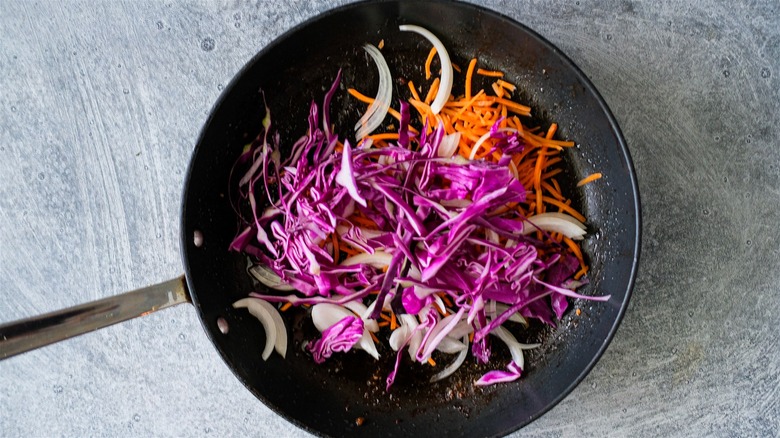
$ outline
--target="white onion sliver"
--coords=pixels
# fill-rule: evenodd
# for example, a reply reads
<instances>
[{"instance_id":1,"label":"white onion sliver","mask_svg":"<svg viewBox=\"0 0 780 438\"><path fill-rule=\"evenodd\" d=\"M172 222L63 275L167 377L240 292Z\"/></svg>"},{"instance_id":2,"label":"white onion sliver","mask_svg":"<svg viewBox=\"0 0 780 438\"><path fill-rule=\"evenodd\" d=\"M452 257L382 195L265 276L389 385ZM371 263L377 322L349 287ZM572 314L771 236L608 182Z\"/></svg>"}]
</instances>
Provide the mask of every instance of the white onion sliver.
<instances>
[{"instance_id":1,"label":"white onion sliver","mask_svg":"<svg viewBox=\"0 0 780 438\"><path fill-rule=\"evenodd\" d=\"M429 40L436 49L440 61L442 72L438 92L431 105L432 114L438 114L442 109L449 98L452 89L453 81L453 68L447 50L441 41L432 33L423 27L414 25L400 25L399 28L402 31L410 31L418 34Z\"/></svg>"},{"instance_id":2,"label":"white onion sliver","mask_svg":"<svg viewBox=\"0 0 780 438\"><path fill-rule=\"evenodd\" d=\"M254 265L248 268L250 275L264 285L273 289L281 291L291 291L295 289L293 287L283 282L283 280L275 273L264 265Z\"/></svg>"},{"instance_id":3,"label":"white onion sliver","mask_svg":"<svg viewBox=\"0 0 780 438\"><path fill-rule=\"evenodd\" d=\"M379 72L379 86L375 100L370 104L366 112L355 125L356 135L358 141L380 126L390 106L392 95L392 77L388 66L382 54L377 48L367 43L364 48L374 61Z\"/></svg>"},{"instance_id":4,"label":"white onion sliver","mask_svg":"<svg viewBox=\"0 0 780 438\"><path fill-rule=\"evenodd\" d=\"M389 265L392 259L392 255L382 251L377 251L373 254L362 253L349 257L340 263L340 265L345 266L364 264L369 264L374 267L378 268L382 268Z\"/></svg>"},{"instance_id":5,"label":"white onion sliver","mask_svg":"<svg viewBox=\"0 0 780 438\"><path fill-rule=\"evenodd\" d=\"M312 306L311 311L312 320L315 326L321 333L347 316L355 316L351 311L344 307L339 305L327 303L321 303ZM361 338L355 346L356 347L364 350L369 354L376 359L379 355L375 345L369 334L367 329L364 324L364 329Z\"/></svg>"},{"instance_id":6,"label":"white onion sliver","mask_svg":"<svg viewBox=\"0 0 780 438\"><path fill-rule=\"evenodd\" d=\"M461 136L460 132L456 132L456 133L445 135L442 139L438 147L437 152L437 156L443 158L451 158L455 153L457 149Z\"/></svg>"},{"instance_id":7,"label":"white onion sliver","mask_svg":"<svg viewBox=\"0 0 780 438\"><path fill-rule=\"evenodd\" d=\"M431 377L430 382L435 382L443 379L448 377L452 374L462 365L466 358L468 352L468 348L464 348L466 349L461 350L458 355L453 362L443 369L442 371ZM465 345L469 344L468 343L468 336L464 336L461 342Z\"/></svg>"},{"instance_id":8,"label":"white onion sliver","mask_svg":"<svg viewBox=\"0 0 780 438\"><path fill-rule=\"evenodd\" d=\"M574 240L582 240L586 232L585 226L574 218L565 214L557 213L543 213L531 217L523 222L523 234L529 234L537 229L541 229L550 232L559 232Z\"/></svg>"},{"instance_id":9,"label":"white onion sliver","mask_svg":"<svg viewBox=\"0 0 780 438\"><path fill-rule=\"evenodd\" d=\"M437 350L447 354L454 354L459 352L462 350L467 348L467 345L462 343L458 340L449 336L445 336L437 346L436 349Z\"/></svg>"},{"instance_id":10,"label":"white onion sliver","mask_svg":"<svg viewBox=\"0 0 780 438\"><path fill-rule=\"evenodd\" d=\"M521 369L524 367L524 356L518 342L510 332L501 326L499 326L492 330L491 334L495 335L505 343L509 349L513 360Z\"/></svg>"},{"instance_id":11,"label":"white onion sliver","mask_svg":"<svg viewBox=\"0 0 780 438\"><path fill-rule=\"evenodd\" d=\"M271 304L263 300L256 298L245 298L232 304L234 308L247 308L248 311L262 323L266 336L266 341L262 356L263 360L267 360L274 348L282 357L286 357L287 343L287 334L285 326L280 314Z\"/></svg>"},{"instance_id":12,"label":"white onion sliver","mask_svg":"<svg viewBox=\"0 0 780 438\"><path fill-rule=\"evenodd\" d=\"M453 328L449 335L454 338L459 338L473 332L473 326L466 321L461 321Z\"/></svg>"},{"instance_id":13,"label":"white onion sliver","mask_svg":"<svg viewBox=\"0 0 780 438\"><path fill-rule=\"evenodd\" d=\"M402 325L392 332L390 336L388 341L389 345L394 351L398 351L399 348L404 344L411 333L412 328L408 325Z\"/></svg>"},{"instance_id":14,"label":"white onion sliver","mask_svg":"<svg viewBox=\"0 0 780 438\"><path fill-rule=\"evenodd\" d=\"M372 332L377 332L379 329L378 322L375 320L367 318L369 314L367 312L368 308L362 302L358 301L351 301L344 304L344 308L345 307L353 312L363 320L364 326L366 329Z\"/></svg>"},{"instance_id":15,"label":"white onion sliver","mask_svg":"<svg viewBox=\"0 0 780 438\"><path fill-rule=\"evenodd\" d=\"M509 317L508 321L516 322L528 327L528 322L519 312L515 312ZM501 303L495 303L496 309L496 314L501 314L505 312L509 309L509 306Z\"/></svg>"}]
</instances>

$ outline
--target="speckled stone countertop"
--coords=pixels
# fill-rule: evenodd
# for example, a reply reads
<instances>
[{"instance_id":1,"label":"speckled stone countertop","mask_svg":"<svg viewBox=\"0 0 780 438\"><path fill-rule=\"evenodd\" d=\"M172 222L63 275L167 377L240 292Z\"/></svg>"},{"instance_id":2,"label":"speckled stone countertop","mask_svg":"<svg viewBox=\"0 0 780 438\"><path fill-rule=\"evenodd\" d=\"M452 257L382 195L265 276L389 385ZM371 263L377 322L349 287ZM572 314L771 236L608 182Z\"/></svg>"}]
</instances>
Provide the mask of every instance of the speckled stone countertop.
<instances>
[{"instance_id":1,"label":"speckled stone countertop","mask_svg":"<svg viewBox=\"0 0 780 438\"><path fill-rule=\"evenodd\" d=\"M777 436L780 432L780 84L780 6L774 1L728 2L650 2L619 0L478 1L535 29L569 55L595 83L619 121L635 162L642 198L644 228L641 265L633 299L617 335L598 365L572 394L545 416L518 432L516 436ZM178 247L179 207L184 174L197 136L223 86L263 46L292 26L344 2L291 0L158 2L5 0L0 5L0 318L5 322L112 295L174 277L182 271ZM271 412L237 381L208 341L193 310L179 306L0 362L0 436L306 436L303 432Z\"/></svg>"}]
</instances>

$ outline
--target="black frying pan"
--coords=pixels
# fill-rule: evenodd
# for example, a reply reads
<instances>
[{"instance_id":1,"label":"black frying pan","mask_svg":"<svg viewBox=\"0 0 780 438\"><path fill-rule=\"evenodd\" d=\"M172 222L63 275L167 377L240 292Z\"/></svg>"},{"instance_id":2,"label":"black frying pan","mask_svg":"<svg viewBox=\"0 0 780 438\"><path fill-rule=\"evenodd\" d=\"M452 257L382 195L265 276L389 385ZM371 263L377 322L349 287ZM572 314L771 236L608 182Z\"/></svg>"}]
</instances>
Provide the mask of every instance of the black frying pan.
<instances>
[{"instance_id":1,"label":"black frying pan","mask_svg":"<svg viewBox=\"0 0 780 438\"><path fill-rule=\"evenodd\" d=\"M484 436L508 434L537 418L566 396L588 373L608 345L625 310L634 282L639 252L640 218L637 186L626 144L609 109L584 74L554 46L532 31L506 17L472 5L447 2L382 2L354 4L328 12L291 30L264 49L246 65L221 96L203 130L190 165L183 196L181 249L186 275L186 289L180 279L132 293L0 327L0 357L6 357L60 339L186 300L188 292L214 345L228 365L249 390L280 415L311 432L326 435L401 435ZM428 385L426 375L404 366L390 394L382 388L389 366L383 362L376 364L364 354L353 352L332 358L320 367L301 351L302 341L313 338L313 327L302 312L286 314L292 342L286 360L274 354L265 363L260 357L265 335L260 324L244 310L233 310L231 304L254 290L242 255L226 251L238 225L227 199L229 170L245 144L258 133L263 115L263 89L276 126L288 147L304 131L309 102L320 101L339 68L344 69L342 84L372 94L376 88L376 71L360 46L385 40L384 56L397 80L395 97L404 92L403 80L424 84L421 67L430 46L419 35L398 32L398 24L420 24L440 37L455 63L465 66L470 58L478 57L482 66L502 70L520 88L519 100L531 104L539 124L559 123L559 137L575 140L581 146L566 153L568 192L588 218L589 236L582 245L591 266L586 294L612 294L607 303L579 303L583 313L577 318L570 311L556 329L534 328L527 333L529 340L541 340L545 346L529 355L523 377L516 382L477 389L470 383L483 371L469 361L451 379ZM342 89L333 101L333 122L347 136L365 106L355 104ZM597 170L605 175L601 181L576 190L572 182ZM230 329L224 335L216 323L222 317ZM203 235L203 245L193 243L196 231ZM498 363L505 352L494 342Z\"/></svg>"}]
</instances>

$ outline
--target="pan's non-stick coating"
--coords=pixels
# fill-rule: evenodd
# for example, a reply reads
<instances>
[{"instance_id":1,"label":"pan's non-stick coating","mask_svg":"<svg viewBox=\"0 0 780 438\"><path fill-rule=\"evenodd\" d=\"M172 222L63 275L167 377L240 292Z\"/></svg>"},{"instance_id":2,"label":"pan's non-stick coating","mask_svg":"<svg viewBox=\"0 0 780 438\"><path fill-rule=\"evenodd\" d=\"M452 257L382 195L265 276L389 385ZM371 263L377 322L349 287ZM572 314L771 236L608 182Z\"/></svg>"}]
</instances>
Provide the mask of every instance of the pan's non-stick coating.
<instances>
[{"instance_id":1,"label":"pan's non-stick coating","mask_svg":"<svg viewBox=\"0 0 780 438\"><path fill-rule=\"evenodd\" d=\"M625 310L635 275L639 243L639 209L637 188L628 152L615 121L589 81L565 56L535 33L509 19L474 6L455 3L381 2L357 4L331 11L288 32L253 58L222 95L205 127L191 162L183 203L182 250L190 291L207 332L225 361L245 385L271 408L296 424L318 434L482 436L506 434L530 422L563 398L590 370L607 345ZM343 88L334 101L333 119L340 132L347 136L365 106L350 100L344 89L351 86L371 95L376 92L377 72L361 45L384 40L384 54L396 80L396 96L405 91L405 78L425 85L421 67L431 45L418 35L398 32L399 23L423 25L441 38L454 62L464 67L471 57L478 57L482 66L502 70L522 91L519 98L531 103L540 124L558 121L560 137L576 140L578 147L566 153L570 192L586 213L590 234L583 246L591 263L590 282L584 293L612 294L608 303L581 303L582 316L567 315L557 329L535 334L544 337L545 346L531 357L523 377L517 382L477 390L461 377L430 386L403 374L389 395L380 390L389 369L377 369L371 359L362 352L351 353L327 366L318 366L299 350L309 323L301 319L287 322L292 341L286 360L275 354L265 363L260 356L265 337L261 325L244 310L234 311L230 305L252 290L244 257L226 250L238 227L227 198L229 170L245 144L257 134L264 114L263 91L275 125L287 147L305 131L305 119L312 99L319 102L340 67L344 71ZM571 183L597 170L605 175L600 182L575 190ZM228 320L230 331L224 336L216 327L219 316ZM204 235L204 245L195 248L192 237L196 229Z\"/></svg>"}]
</instances>

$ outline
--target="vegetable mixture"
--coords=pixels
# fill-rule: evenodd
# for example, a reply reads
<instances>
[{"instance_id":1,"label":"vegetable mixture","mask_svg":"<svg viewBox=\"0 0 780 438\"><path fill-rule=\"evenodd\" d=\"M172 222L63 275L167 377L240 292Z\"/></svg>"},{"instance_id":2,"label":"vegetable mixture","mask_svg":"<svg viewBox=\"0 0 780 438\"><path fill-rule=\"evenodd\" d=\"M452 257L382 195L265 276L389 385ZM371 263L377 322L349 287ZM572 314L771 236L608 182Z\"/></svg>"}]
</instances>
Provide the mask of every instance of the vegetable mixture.
<instances>
[{"instance_id":1,"label":"vegetable mixture","mask_svg":"<svg viewBox=\"0 0 780 438\"><path fill-rule=\"evenodd\" d=\"M569 307L568 298L606 301L609 296L583 296L574 291L586 282L587 266L577 242L586 235L585 219L564 196L556 177L562 172L560 152L574 142L553 139L557 127L553 123L546 131L524 125L521 118L531 116L530 108L510 100L517 87L503 79L503 73L479 68L474 58L465 69L465 94L451 96L455 71L464 72L451 61L441 41L423 27L404 25L400 30L417 33L433 45L425 64L426 79L430 79L433 59L438 55L441 72L430 84L425 95L409 80L409 96L398 96L398 108L392 108L392 74L380 50L370 44L364 47L379 71L378 93L373 99L351 88L348 93L369 107L356 125L354 142L339 136L330 122L330 102L339 89L340 70L321 106L310 104L307 133L294 143L287 158L280 155L280 138L272 133L271 112L267 107L262 132L245 149L233 168L231 199L243 226L229 249L247 254L252 262L249 272L272 292L254 292L233 306L247 309L263 324L267 340L262 356L266 360L274 350L283 357L287 350L287 331L280 313L293 306L307 306L321 337L309 340L305 347L317 364L337 353L358 349L378 359L377 342L395 351L395 366L387 371L386 387L389 391L405 353L415 362L437 366L431 356L436 350L453 357L430 381L445 379L458 369L470 353L477 362L490 362L492 341L506 343L512 360L481 376L476 386L516 380L524 368L523 350L539 346L523 344L503 325L509 321L526 325L531 318L553 326ZM494 80L490 90L471 90L475 74ZM396 120L386 132L377 132L389 113ZM580 182L590 183L602 175L594 173ZM251 218L239 213L251 209Z\"/></svg>"}]
</instances>

